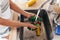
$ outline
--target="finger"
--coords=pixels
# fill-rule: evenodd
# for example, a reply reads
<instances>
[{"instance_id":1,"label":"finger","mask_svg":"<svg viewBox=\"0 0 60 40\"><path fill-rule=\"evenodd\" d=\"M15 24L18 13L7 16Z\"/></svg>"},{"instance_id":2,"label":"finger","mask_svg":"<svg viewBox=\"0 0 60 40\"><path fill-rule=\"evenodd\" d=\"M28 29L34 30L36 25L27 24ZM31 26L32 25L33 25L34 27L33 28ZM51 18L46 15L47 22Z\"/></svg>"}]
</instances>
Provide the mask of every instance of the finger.
<instances>
[{"instance_id":1,"label":"finger","mask_svg":"<svg viewBox=\"0 0 60 40\"><path fill-rule=\"evenodd\" d=\"M29 27L32 28L36 28L36 26L32 24L30 24Z\"/></svg>"}]
</instances>

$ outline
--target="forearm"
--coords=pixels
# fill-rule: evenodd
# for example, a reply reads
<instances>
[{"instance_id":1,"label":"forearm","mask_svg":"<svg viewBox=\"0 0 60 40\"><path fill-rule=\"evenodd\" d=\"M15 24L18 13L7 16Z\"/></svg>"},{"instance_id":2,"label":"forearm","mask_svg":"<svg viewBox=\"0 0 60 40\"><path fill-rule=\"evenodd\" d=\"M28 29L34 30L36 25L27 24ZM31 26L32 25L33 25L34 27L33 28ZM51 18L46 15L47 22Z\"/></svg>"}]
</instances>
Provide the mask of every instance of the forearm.
<instances>
[{"instance_id":1,"label":"forearm","mask_svg":"<svg viewBox=\"0 0 60 40\"><path fill-rule=\"evenodd\" d=\"M24 23L17 21L12 21L1 18L0 19L0 25L8 26L13 27L19 27L24 26L22 27L27 26L29 26L27 24L29 23Z\"/></svg>"},{"instance_id":2,"label":"forearm","mask_svg":"<svg viewBox=\"0 0 60 40\"><path fill-rule=\"evenodd\" d=\"M21 9L14 3L10 0L10 8L19 13L29 18L29 17L27 12Z\"/></svg>"}]
</instances>

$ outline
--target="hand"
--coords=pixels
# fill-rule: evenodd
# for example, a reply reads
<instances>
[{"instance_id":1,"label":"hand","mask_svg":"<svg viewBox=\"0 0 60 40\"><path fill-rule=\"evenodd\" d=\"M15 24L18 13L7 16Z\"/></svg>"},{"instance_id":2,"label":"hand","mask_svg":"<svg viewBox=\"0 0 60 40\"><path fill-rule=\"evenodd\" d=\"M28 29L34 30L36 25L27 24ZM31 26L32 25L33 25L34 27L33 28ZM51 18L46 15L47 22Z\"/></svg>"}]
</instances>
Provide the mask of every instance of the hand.
<instances>
[{"instance_id":1,"label":"hand","mask_svg":"<svg viewBox=\"0 0 60 40\"><path fill-rule=\"evenodd\" d=\"M35 13L31 13L27 12L28 13L27 18L31 18L29 17L36 15Z\"/></svg>"},{"instance_id":2,"label":"hand","mask_svg":"<svg viewBox=\"0 0 60 40\"><path fill-rule=\"evenodd\" d=\"M60 12L60 8L57 3L56 5L55 3L53 10L54 8L54 11L57 13L55 14L59 14Z\"/></svg>"},{"instance_id":3,"label":"hand","mask_svg":"<svg viewBox=\"0 0 60 40\"><path fill-rule=\"evenodd\" d=\"M33 29L37 27L36 26L32 24L27 22L26 25L26 27L33 28Z\"/></svg>"},{"instance_id":4,"label":"hand","mask_svg":"<svg viewBox=\"0 0 60 40\"><path fill-rule=\"evenodd\" d=\"M21 27L26 27L35 28L37 27L32 24L28 22L18 22L18 21L14 23L14 26L18 27L16 28Z\"/></svg>"}]
</instances>

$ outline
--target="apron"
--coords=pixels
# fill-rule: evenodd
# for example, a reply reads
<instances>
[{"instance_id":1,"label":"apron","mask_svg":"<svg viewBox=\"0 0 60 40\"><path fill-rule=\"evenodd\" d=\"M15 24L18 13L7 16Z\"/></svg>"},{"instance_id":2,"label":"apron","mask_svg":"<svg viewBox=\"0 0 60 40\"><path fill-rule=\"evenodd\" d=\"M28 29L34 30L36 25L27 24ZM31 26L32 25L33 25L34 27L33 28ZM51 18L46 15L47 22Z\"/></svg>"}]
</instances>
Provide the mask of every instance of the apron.
<instances>
[{"instance_id":1,"label":"apron","mask_svg":"<svg viewBox=\"0 0 60 40\"><path fill-rule=\"evenodd\" d=\"M12 14L10 10L9 1L10 0L0 0L0 17L6 19L11 20L12 18ZM9 26L6 26L0 25L0 37L4 37L8 35L10 31L9 30Z\"/></svg>"}]
</instances>

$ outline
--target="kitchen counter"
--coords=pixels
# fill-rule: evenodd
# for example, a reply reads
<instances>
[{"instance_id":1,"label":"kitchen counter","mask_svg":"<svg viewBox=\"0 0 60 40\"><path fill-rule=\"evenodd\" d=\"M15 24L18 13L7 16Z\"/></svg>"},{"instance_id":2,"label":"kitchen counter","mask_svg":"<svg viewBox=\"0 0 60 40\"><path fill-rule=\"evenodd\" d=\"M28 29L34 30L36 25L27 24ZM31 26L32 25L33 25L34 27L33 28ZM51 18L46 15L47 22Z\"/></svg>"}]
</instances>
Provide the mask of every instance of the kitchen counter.
<instances>
[{"instance_id":1,"label":"kitchen counter","mask_svg":"<svg viewBox=\"0 0 60 40\"><path fill-rule=\"evenodd\" d=\"M39 9L39 8L42 4L43 3L47 0L37 0L37 1L33 6L29 7L26 6L26 1L25 3L21 3L17 2L21 0L19 0L17 1L18 0L16 0L15 4L16 3L18 7L24 10L34 10ZM44 8L47 8L49 4L47 2L47 6L46 4Z\"/></svg>"}]
</instances>

